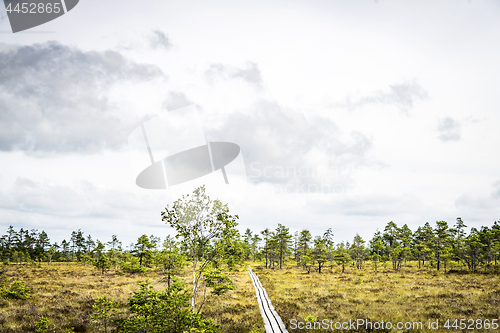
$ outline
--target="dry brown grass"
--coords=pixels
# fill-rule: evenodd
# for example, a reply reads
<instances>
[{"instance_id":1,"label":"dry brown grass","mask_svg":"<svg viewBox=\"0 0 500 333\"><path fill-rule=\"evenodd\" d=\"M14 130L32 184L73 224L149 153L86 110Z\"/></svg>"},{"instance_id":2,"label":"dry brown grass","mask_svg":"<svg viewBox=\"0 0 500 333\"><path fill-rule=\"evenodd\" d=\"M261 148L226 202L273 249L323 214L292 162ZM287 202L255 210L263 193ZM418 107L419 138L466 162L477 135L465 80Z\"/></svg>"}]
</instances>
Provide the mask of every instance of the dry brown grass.
<instances>
[{"instance_id":1,"label":"dry brown grass","mask_svg":"<svg viewBox=\"0 0 500 333\"><path fill-rule=\"evenodd\" d=\"M415 267L405 267L398 273L381 268L377 273L368 264L367 268L359 271L351 267L344 274L336 267L321 274L306 272L289 265L284 270L270 271L260 266L253 268L263 284L282 319L290 330L290 319L302 321L310 315L319 320L326 319L336 321L363 319L369 319L373 322L382 320L393 322L421 321L425 324L430 320L439 320L441 328L447 318L500 319L500 280L498 275L472 274L446 274L432 270L419 270ZM446 329L433 330L433 332L450 331ZM362 329L353 331L366 331Z\"/></svg>"},{"instance_id":2,"label":"dry brown grass","mask_svg":"<svg viewBox=\"0 0 500 333\"><path fill-rule=\"evenodd\" d=\"M260 264L251 264L266 289L277 311L292 333L289 320L294 319L301 321L310 314L319 320L327 319L335 321L361 318L376 321L382 320L394 322L440 320L441 325L446 318L500 318L500 279L498 275L473 274L446 274L429 270L419 270L415 267L407 267L396 273L380 267L377 273L368 266L360 271L350 267L344 275L337 267L322 274L314 273L309 274L290 265L282 270L267 270ZM24 280L32 290L32 297L27 300L0 299L0 332L35 332L35 323L43 316L49 319L51 332L67 332L71 327L76 332L92 332L90 317L94 300L106 293L120 304L119 310L126 311L127 300L146 278L150 279L158 290L165 288L165 284L160 282L161 276L152 269L144 274L126 274L110 271L103 276L91 266L72 264L43 264L41 268L30 265L5 265L8 286L13 281ZM236 270L229 273L237 288L220 297L208 294L203 313L204 318L210 318L221 325L221 333L232 333L265 332L253 287L245 265ZM181 278L189 282L188 268ZM436 332L449 330L432 330Z\"/></svg>"},{"instance_id":3,"label":"dry brown grass","mask_svg":"<svg viewBox=\"0 0 500 333\"><path fill-rule=\"evenodd\" d=\"M156 289L163 289L167 286L160 281L162 277L152 269L144 274L124 274L112 271L105 273L103 276L90 265L85 266L77 264L54 263L42 265L41 269L31 265L11 265L3 267L8 271L3 275L7 277L6 286L14 281L23 280L31 290L32 297L27 300L4 299L0 298L0 332L35 332L35 323L43 316L49 319L51 332L66 332L71 328L76 332L93 332L90 323L90 317L94 301L97 297L107 294L120 304L119 309L125 312L127 307L127 300L146 278L150 279ZM252 285L246 269L242 269L230 273L238 289L219 297L207 293L207 298L203 310L203 318L213 318L221 326L221 332L259 332L258 328L263 326ZM184 275L183 280L188 281L188 275Z\"/></svg>"}]
</instances>

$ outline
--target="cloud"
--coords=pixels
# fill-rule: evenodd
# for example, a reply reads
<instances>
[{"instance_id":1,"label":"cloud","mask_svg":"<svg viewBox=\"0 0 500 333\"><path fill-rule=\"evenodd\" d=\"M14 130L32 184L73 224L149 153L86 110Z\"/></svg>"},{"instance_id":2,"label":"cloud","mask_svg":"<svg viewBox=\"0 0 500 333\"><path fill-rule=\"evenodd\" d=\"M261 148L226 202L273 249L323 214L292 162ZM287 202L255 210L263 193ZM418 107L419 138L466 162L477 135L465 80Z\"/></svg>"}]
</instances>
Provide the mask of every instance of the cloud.
<instances>
[{"instance_id":1,"label":"cloud","mask_svg":"<svg viewBox=\"0 0 500 333\"><path fill-rule=\"evenodd\" d=\"M262 182L281 185L290 185L285 189L292 192L303 191L315 191L324 186L329 186L333 192L333 185L346 186L351 180L349 175L351 169L372 163L367 155L371 148L372 140L360 132L342 133L337 125L328 118L318 116L306 117L303 113L283 107L274 102L266 100L261 100L252 105L249 109L231 113L226 117L221 125L207 130L210 138L214 141L230 141L240 145L250 179L257 184Z\"/></svg>"},{"instance_id":2,"label":"cloud","mask_svg":"<svg viewBox=\"0 0 500 333\"><path fill-rule=\"evenodd\" d=\"M125 58L120 53L113 51L85 51L53 42L48 43L6 48L0 54L0 131L0 150L4 151L21 150L33 154L65 153L69 152L88 153L98 152L105 148L116 149L122 146L130 128L138 119L128 119L108 98L108 92L116 85L127 81L137 83L166 77L157 66L136 63Z\"/></svg>"},{"instance_id":3,"label":"cloud","mask_svg":"<svg viewBox=\"0 0 500 333\"><path fill-rule=\"evenodd\" d=\"M172 42L168 35L161 30L157 29L153 29L146 32L142 31L137 33L133 35L128 35L126 40L119 41L116 47L118 50L129 51L138 51L143 53L145 49L162 50L170 50L173 46Z\"/></svg>"},{"instance_id":4,"label":"cloud","mask_svg":"<svg viewBox=\"0 0 500 333\"><path fill-rule=\"evenodd\" d=\"M86 234L90 233L94 239L108 240L112 234L117 234L124 246L136 241L138 235L146 233L162 237L173 232L172 228L164 227L160 229L149 229L153 226L164 226L159 213L164 207L164 201L158 193L144 192L138 194L80 179L72 184L61 184L46 180L25 178L19 177L11 188L0 188L0 229L0 236L10 224L17 228L46 230L53 242L69 237L73 230L82 229Z\"/></svg>"},{"instance_id":5,"label":"cloud","mask_svg":"<svg viewBox=\"0 0 500 333\"><path fill-rule=\"evenodd\" d=\"M149 38L149 42L152 49L158 49L163 48L169 50L172 46L172 45L168 37L165 33L160 30L153 30L152 33Z\"/></svg>"},{"instance_id":6,"label":"cloud","mask_svg":"<svg viewBox=\"0 0 500 333\"><path fill-rule=\"evenodd\" d=\"M175 91L170 91L167 95L167 96L163 104L164 108L168 110L169 111L175 110L179 108L193 104L193 103L183 92Z\"/></svg>"},{"instance_id":7,"label":"cloud","mask_svg":"<svg viewBox=\"0 0 500 333\"><path fill-rule=\"evenodd\" d=\"M252 62L247 62L246 67L247 68L228 67L221 64L211 64L209 68L205 73L207 80L211 83L218 79L228 80L229 79L241 79L246 82L253 86L259 90L263 89L263 81L262 76L257 64Z\"/></svg>"},{"instance_id":8,"label":"cloud","mask_svg":"<svg viewBox=\"0 0 500 333\"><path fill-rule=\"evenodd\" d=\"M394 106L404 113L408 113L409 110L413 108L415 103L429 98L427 91L425 90L413 79L398 84L390 85L386 91L377 91L367 96L352 100L349 96L345 102L339 103L336 106L351 110L362 108L366 106L379 104L386 105L390 105Z\"/></svg>"},{"instance_id":9,"label":"cloud","mask_svg":"<svg viewBox=\"0 0 500 333\"><path fill-rule=\"evenodd\" d=\"M494 186L494 191L491 193L492 197L496 199L500 199L500 180L492 184L493 188Z\"/></svg>"},{"instance_id":10,"label":"cloud","mask_svg":"<svg viewBox=\"0 0 500 333\"><path fill-rule=\"evenodd\" d=\"M71 186L59 184L49 181L18 177L13 187L7 191L0 192L0 209L68 218L100 218L113 219L126 218L131 214L149 209L153 206L146 200L140 200L132 193L117 189L104 187L89 181L82 180L75 183Z\"/></svg>"},{"instance_id":11,"label":"cloud","mask_svg":"<svg viewBox=\"0 0 500 333\"><path fill-rule=\"evenodd\" d=\"M425 205L419 198L412 194L389 195L377 194L365 194L363 195L358 195L354 197L349 195L339 196L334 200L325 201L323 200L311 200L308 204L312 212L322 215L327 215L333 213L344 216L380 216L378 217L392 216L393 218L407 214L408 211L421 212Z\"/></svg>"},{"instance_id":12,"label":"cloud","mask_svg":"<svg viewBox=\"0 0 500 333\"><path fill-rule=\"evenodd\" d=\"M440 120L437 129L438 133L439 133L438 137L441 141L445 142L450 141L456 141L460 140L461 136L460 131L461 124L449 116L445 118Z\"/></svg>"},{"instance_id":13,"label":"cloud","mask_svg":"<svg viewBox=\"0 0 500 333\"><path fill-rule=\"evenodd\" d=\"M492 189L489 195L484 193L465 193L458 197L455 202L455 207L459 210L462 217L468 216L467 217L472 220L483 220L483 223L488 223L498 219L500 212L500 180L491 184Z\"/></svg>"}]
</instances>

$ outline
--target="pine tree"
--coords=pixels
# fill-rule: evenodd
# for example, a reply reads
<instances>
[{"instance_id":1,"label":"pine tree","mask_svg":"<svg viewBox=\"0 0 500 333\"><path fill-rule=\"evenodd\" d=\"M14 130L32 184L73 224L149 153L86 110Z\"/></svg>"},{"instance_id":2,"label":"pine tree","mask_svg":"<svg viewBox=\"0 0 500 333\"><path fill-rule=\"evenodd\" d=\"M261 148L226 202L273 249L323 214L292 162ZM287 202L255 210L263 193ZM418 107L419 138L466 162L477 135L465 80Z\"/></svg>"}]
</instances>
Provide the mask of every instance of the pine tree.
<instances>
[{"instance_id":1,"label":"pine tree","mask_svg":"<svg viewBox=\"0 0 500 333\"><path fill-rule=\"evenodd\" d=\"M275 235L277 243L277 250L279 258L279 266L281 270L286 257L289 253L289 248L292 236L289 232L289 229L284 226L278 223L278 227L275 231Z\"/></svg>"},{"instance_id":2,"label":"pine tree","mask_svg":"<svg viewBox=\"0 0 500 333\"><path fill-rule=\"evenodd\" d=\"M142 266L144 261L145 262L149 261L152 257L152 250L157 246L153 243L151 243L147 235L144 234L138 238L137 242L134 246L134 250L132 251L138 258L139 256L139 262L140 266Z\"/></svg>"}]
</instances>

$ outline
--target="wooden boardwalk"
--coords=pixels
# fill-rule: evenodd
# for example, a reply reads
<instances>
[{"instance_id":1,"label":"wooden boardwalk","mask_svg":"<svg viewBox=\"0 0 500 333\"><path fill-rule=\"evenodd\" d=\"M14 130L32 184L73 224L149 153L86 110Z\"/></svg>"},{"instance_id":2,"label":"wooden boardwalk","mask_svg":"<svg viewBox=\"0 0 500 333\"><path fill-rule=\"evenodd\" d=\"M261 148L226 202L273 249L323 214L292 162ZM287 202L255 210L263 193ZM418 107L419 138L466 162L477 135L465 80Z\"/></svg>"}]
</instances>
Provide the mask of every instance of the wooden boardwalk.
<instances>
[{"instance_id":1,"label":"wooden boardwalk","mask_svg":"<svg viewBox=\"0 0 500 333\"><path fill-rule=\"evenodd\" d=\"M249 266L249 273L256 291L256 294L259 306L264 322L266 333L288 333L281 319L275 310L265 290L259 280L256 274L252 270Z\"/></svg>"}]
</instances>

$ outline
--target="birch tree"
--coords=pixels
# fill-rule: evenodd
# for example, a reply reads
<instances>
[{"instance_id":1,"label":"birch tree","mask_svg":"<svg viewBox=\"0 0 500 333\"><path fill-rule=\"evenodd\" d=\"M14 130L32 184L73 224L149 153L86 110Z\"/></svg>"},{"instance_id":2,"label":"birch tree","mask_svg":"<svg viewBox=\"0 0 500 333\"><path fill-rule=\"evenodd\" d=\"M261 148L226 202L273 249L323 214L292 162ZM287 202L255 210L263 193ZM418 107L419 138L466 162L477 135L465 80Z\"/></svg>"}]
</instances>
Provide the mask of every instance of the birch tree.
<instances>
[{"instance_id":1,"label":"birch tree","mask_svg":"<svg viewBox=\"0 0 500 333\"><path fill-rule=\"evenodd\" d=\"M165 210L161 213L162 219L165 223L176 229L177 233L176 237L180 238L189 251L189 256L192 263L192 275L193 287L191 299L191 306L194 312L201 283L204 277L203 272L215 262L219 262L226 254L224 250L227 246L227 243L233 242L240 237L239 232L236 228L238 216L229 214L228 206L216 199L212 200L206 195L204 186L195 189L192 195L187 195L174 202L171 209L167 206Z\"/></svg>"}]
</instances>

